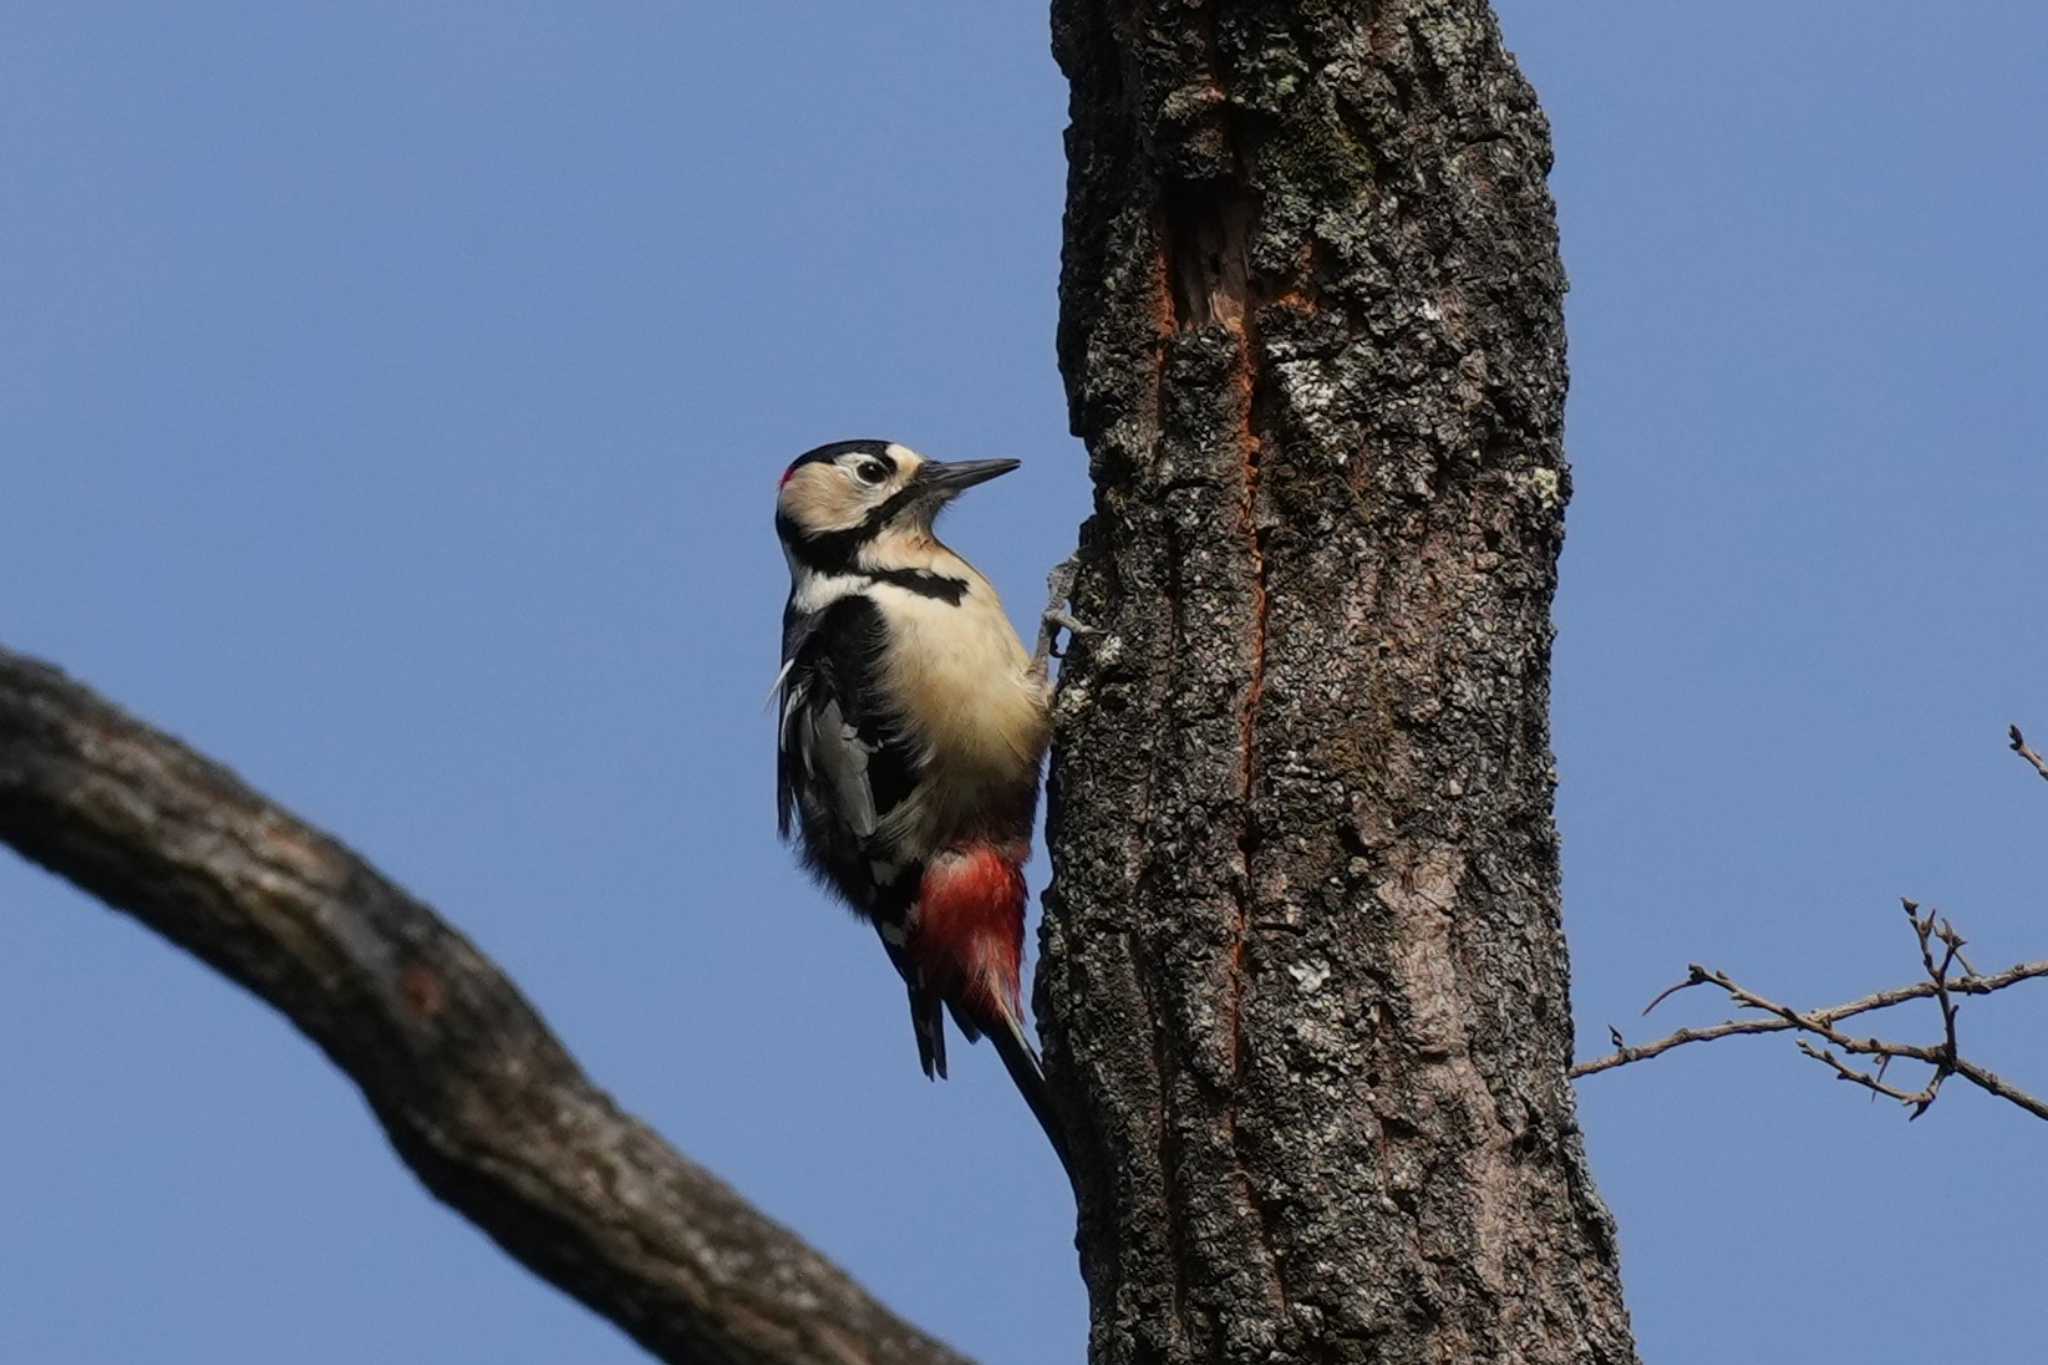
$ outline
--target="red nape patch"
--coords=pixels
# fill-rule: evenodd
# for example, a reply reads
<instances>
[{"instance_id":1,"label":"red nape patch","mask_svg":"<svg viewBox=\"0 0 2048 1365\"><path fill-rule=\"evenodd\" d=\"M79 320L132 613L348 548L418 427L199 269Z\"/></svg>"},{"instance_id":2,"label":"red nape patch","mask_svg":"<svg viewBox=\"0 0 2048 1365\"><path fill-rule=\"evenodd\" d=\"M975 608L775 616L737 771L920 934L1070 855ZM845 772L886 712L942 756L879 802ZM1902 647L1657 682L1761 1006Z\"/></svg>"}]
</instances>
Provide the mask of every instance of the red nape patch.
<instances>
[{"instance_id":1,"label":"red nape patch","mask_svg":"<svg viewBox=\"0 0 2048 1365\"><path fill-rule=\"evenodd\" d=\"M987 1030L1021 1014L1020 970L1027 891L1020 858L995 845L976 844L942 853L928 865L922 881L908 949L930 985Z\"/></svg>"},{"instance_id":2,"label":"red nape patch","mask_svg":"<svg viewBox=\"0 0 2048 1365\"><path fill-rule=\"evenodd\" d=\"M793 465L784 472L780 477L778 485L779 489L786 486L792 479L796 471L797 466Z\"/></svg>"}]
</instances>

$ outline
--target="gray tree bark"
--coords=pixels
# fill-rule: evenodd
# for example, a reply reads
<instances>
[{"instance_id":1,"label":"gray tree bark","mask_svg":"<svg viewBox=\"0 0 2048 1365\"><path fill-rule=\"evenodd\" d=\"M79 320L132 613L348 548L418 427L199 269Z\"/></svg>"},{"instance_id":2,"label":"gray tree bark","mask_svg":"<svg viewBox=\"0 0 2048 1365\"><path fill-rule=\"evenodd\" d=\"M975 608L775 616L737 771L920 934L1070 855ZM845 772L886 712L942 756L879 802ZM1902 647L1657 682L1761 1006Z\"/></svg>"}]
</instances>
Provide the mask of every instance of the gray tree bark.
<instances>
[{"instance_id":1,"label":"gray tree bark","mask_svg":"<svg viewBox=\"0 0 2048 1365\"><path fill-rule=\"evenodd\" d=\"M1053 869L1035 998L1075 1160L1095 1365L1195 1361L1633 1361L1611 1220L1588 1177L1566 1074L1571 1042L1547 718L1550 615L1569 479L1563 457L1564 339L1547 127L1483 0L1310 0L1298 4L1055 0L1055 52L1072 85L1060 351L1074 430L1087 442L1097 499L1083 534L1075 614L1098 629L1072 649L1061 679L1049 814Z\"/></svg>"}]
</instances>

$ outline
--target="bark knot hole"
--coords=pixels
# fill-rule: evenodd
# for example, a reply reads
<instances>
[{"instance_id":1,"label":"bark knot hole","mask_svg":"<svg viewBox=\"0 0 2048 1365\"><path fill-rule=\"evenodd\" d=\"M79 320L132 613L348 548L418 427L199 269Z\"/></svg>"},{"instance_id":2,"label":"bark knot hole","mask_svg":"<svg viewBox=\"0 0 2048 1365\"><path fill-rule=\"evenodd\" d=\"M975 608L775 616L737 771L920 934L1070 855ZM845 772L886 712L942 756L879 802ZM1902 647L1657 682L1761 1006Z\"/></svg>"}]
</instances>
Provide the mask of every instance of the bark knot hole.
<instances>
[{"instance_id":1,"label":"bark knot hole","mask_svg":"<svg viewBox=\"0 0 2048 1365\"><path fill-rule=\"evenodd\" d=\"M447 994L445 984L433 970L420 963L411 963L402 969L399 978L400 995L408 1012L416 1019L424 1022L431 1021L439 1015L445 1006Z\"/></svg>"},{"instance_id":2,"label":"bark knot hole","mask_svg":"<svg viewBox=\"0 0 2048 1365\"><path fill-rule=\"evenodd\" d=\"M1169 187L1164 194L1165 240L1176 330L1187 331L1218 322L1241 328L1246 314L1249 289L1249 241L1254 209L1250 199L1230 184L1207 182Z\"/></svg>"}]
</instances>

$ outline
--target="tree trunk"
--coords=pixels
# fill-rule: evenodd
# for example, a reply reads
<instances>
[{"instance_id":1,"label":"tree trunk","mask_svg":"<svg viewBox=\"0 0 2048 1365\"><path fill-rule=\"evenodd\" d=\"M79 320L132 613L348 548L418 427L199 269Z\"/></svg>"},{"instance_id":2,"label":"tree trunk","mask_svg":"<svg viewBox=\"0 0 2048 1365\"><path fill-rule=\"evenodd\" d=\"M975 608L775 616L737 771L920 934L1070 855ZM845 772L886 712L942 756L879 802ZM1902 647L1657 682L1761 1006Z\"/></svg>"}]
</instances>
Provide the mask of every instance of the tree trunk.
<instances>
[{"instance_id":1,"label":"tree trunk","mask_svg":"<svg viewBox=\"0 0 2048 1365\"><path fill-rule=\"evenodd\" d=\"M1076 1159L1095 1365L1193 1361L1633 1361L1611 1220L1588 1178L1566 1073L1571 1043L1547 719L1550 614L1568 481L1562 451L1564 333L1547 126L1482 0L1235 4L1055 0L1055 52L1072 85L1060 348L1074 428L1089 447L1097 507L1084 532L1075 614L1099 629L1071 651L1060 686L1050 822L1054 865L1036 999Z\"/></svg>"}]
</instances>

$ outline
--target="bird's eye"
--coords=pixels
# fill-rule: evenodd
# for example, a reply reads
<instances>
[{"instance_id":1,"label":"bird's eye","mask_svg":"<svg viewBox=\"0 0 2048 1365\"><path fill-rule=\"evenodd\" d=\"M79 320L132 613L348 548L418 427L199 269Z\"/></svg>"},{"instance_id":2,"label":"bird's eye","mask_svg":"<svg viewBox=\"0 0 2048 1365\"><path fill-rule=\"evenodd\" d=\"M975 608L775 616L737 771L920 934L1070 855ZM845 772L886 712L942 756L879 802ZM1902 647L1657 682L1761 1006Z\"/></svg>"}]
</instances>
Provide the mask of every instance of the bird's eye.
<instances>
[{"instance_id":1,"label":"bird's eye","mask_svg":"<svg viewBox=\"0 0 2048 1365\"><path fill-rule=\"evenodd\" d=\"M888 468L879 461L867 460L857 465L855 471L858 478L863 482L870 485L877 485L883 482L888 474Z\"/></svg>"}]
</instances>

